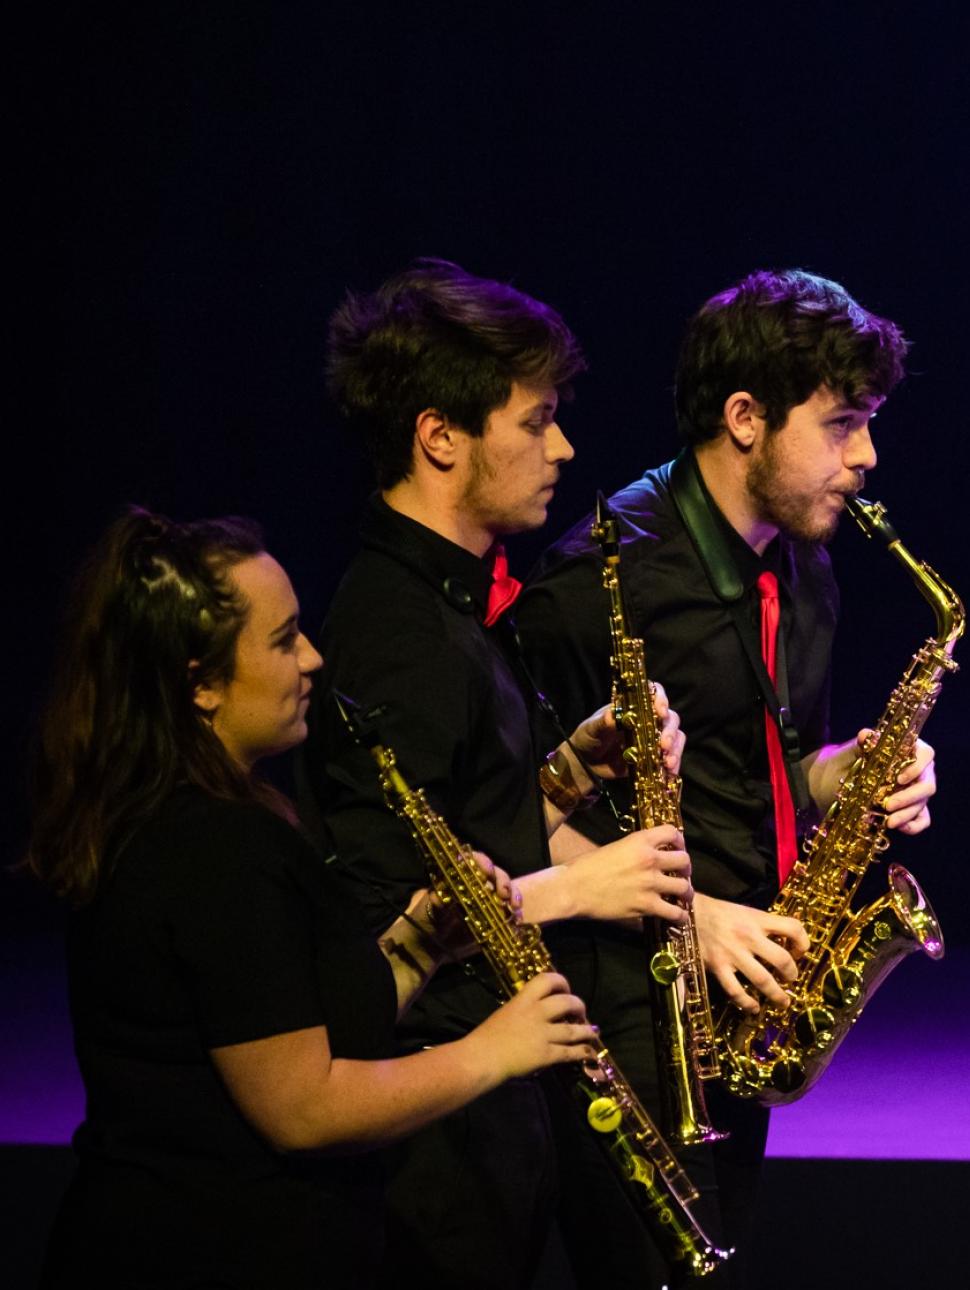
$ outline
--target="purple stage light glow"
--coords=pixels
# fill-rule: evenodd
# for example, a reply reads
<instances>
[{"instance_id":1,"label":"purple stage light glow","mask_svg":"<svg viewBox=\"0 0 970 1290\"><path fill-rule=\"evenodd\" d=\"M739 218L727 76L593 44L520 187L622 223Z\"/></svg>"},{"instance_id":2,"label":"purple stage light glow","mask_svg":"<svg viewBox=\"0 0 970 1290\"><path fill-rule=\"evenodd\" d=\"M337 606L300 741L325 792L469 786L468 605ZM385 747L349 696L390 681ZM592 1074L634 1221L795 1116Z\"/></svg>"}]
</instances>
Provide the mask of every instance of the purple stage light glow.
<instances>
[{"instance_id":1,"label":"purple stage light glow","mask_svg":"<svg viewBox=\"0 0 970 1290\"><path fill-rule=\"evenodd\" d=\"M772 1114L767 1154L774 1157L811 1158L970 1160L970 1019L962 1003L970 991L970 949L951 946L941 964L913 955L885 982L837 1053L830 1069L805 1098ZM63 956L58 944L40 939L18 944L3 970L5 1060L0 1065L0 1143L55 1145L68 1143L84 1112L84 1092L74 1059L64 980Z\"/></svg>"},{"instance_id":2,"label":"purple stage light glow","mask_svg":"<svg viewBox=\"0 0 970 1290\"><path fill-rule=\"evenodd\" d=\"M916 955L898 968L872 1000L836 1055L829 1071L803 1100L772 1113L767 1154L776 1157L879 1159L970 1160L970 1023L963 1002L970 987L970 950L957 946L939 964Z\"/></svg>"}]
</instances>

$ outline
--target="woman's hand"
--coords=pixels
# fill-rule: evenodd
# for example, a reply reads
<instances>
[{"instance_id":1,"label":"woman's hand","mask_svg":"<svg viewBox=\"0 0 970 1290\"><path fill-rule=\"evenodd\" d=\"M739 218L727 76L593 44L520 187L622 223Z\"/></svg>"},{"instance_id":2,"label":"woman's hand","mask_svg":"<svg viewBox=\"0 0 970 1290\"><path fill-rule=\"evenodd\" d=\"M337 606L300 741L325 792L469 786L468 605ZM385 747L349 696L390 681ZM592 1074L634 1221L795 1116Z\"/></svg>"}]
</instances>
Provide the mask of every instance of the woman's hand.
<instances>
[{"instance_id":1,"label":"woman's hand","mask_svg":"<svg viewBox=\"0 0 970 1290\"><path fill-rule=\"evenodd\" d=\"M570 992L567 980L557 973L542 973L525 984L519 992L481 1024L463 1040L474 1061L492 1065L494 1078L499 1082L518 1076L526 1075L553 1065L570 1062L580 1063L596 1058L598 1030L587 1022L584 1002Z\"/></svg>"}]
</instances>

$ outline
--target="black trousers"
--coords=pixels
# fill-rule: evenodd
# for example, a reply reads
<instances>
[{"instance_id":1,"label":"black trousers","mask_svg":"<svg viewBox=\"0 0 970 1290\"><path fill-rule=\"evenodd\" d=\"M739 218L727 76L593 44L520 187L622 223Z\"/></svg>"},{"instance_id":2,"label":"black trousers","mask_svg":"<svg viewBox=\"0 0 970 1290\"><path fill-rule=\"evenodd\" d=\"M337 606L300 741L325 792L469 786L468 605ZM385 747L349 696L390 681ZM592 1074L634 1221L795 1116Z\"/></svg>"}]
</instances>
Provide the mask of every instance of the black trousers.
<instances>
[{"instance_id":1,"label":"black trousers","mask_svg":"<svg viewBox=\"0 0 970 1290\"><path fill-rule=\"evenodd\" d=\"M379 1285L393 1286L413 1282L425 1290L525 1290L532 1282L554 1218L557 1187L555 1151L546 1097L539 1079L516 1079L408 1139L394 1150L390 1159L385 1259Z\"/></svg>"},{"instance_id":2,"label":"black trousers","mask_svg":"<svg viewBox=\"0 0 970 1290\"><path fill-rule=\"evenodd\" d=\"M654 1290L677 1283L677 1272L648 1235L595 1134L584 1127L568 1097L551 1098L560 1173L559 1226L578 1290L610 1284L611 1290ZM573 926L554 937L554 955L574 990L586 1000L589 1019L599 1026L603 1040L654 1122L662 1124L659 1079L648 990L644 941L637 933L611 928L601 935L598 928ZM767 1134L768 1113L754 1104L742 1102L710 1083L704 1089L713 1125L731 1135L726 1141L677 1150L676 1156L700 1194L691 1213L715 1247L736 1248L735 1256L701 1283L712 1290L745 1290L744 1264L754 1225L758 1183Z\"/></svg>"}]
</instances>

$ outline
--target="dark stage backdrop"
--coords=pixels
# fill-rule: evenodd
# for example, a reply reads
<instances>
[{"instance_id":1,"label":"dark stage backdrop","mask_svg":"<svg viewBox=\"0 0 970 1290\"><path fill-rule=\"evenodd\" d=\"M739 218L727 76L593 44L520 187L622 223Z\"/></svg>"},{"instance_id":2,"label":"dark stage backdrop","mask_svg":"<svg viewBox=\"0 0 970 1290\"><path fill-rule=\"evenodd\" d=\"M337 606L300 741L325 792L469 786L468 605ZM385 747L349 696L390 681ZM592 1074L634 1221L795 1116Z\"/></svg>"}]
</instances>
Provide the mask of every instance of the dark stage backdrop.
<instances>
[{"instance_id":1,"label":"dark stage backdrop","mask_svg":"<svg viewBox=\"0 0 970 1290\"><path fill-rule=\"evenodd\" d=\"M2 781L5 860L16 858L24 834L23 762L29 719L41 691L65 572L123 502L136 501L183 517L235 511L259 516L316 626L349 553L369 474L324 398L321 351L327 317L348 284L366 289L419 253L445 256L555 303L585 342L591 365L562 421L576 445L546 530L551 538L590 507L596 485L608 492L676 451L669 386L680 328L702 299L754 267L799 265L843 281L866 305L901 322L913 341L912 374L877 420L880 465L868 490L886 501L902 535L968 595L965 374L967 277L966 42L961 6L907 3L608 5L490 5L238 3L51 7L25 37L19 73L25 237L11 265L17 294L14 385L23 392L8 428L6 733ZM846 608L836 663L835 730L844 737L875 716L932 619L901 570L847 527L834 542ZM927 733L938 749L942 790L932 837L897 849L930 889L952 941L966 940L967 882L960 824L965 790L966 682L953 678ZM45 901L23 883L4 879L4 924L19 944L57 921ZM512 544L516 568L526 569L545 539L534 534Z\"/></svg>"}]
</instances>

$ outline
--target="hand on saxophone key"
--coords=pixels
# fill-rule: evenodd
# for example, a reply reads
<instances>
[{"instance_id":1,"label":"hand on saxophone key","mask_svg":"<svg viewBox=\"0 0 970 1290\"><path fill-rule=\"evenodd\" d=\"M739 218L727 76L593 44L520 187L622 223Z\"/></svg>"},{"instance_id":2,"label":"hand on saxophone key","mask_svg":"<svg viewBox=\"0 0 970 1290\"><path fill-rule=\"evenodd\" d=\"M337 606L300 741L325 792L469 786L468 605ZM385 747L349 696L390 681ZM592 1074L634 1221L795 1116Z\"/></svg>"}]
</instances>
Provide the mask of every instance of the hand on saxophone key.
<instances>
[{"instance_id":1,"label":"hand on saxophone key","mask_svg":"<svg viewBox=\"0 0 970 1290\"><path fill-rule=\"evenodd\" d=\"M582 1063L594 1060L599 1046L597 1028L587 1021L585 1003L570 992L568 981L558 973L543 972L528 981L523 988L460 1042L472 1050L476 1059L489 1064L499 1082L562 1063Z\"/></svg>"},{"instance_id":2,"label":"hand on saxophone key","mask_svg":"<svg viewBox=\"0 0 970 1290\"><path fill-rule=\"evenodd\" d=\"M760 1001L746 991L738 978L738 973L769 1002L778 1007L787 1007L789 1000L782 984L797 979L796 960L809 949L809 939L801 923L795 919L697 893L694 902L694 912L699 944L705 967L713 973L730 1001L743 1010L754 1013L760 1009Z\"/></svg>"},{"instance_id":3,"label":"hand on saxophone key","mask_svg":"<svg viewBox=\"0 0 970 1290\"><path fill-rule=\"evenodd\" d=\"M519 888L506 871L497 865L483 852L473 850L472 853L476 862L499 898L507 905L514 914L517 921L521 921L522 894Z\"/></svg>"},{"instance_id":4,"label":"hand on saxophone key","mask_svg":"<svg viewBox=\"0 0 970 1290\"><path fill-rule=\"evenodd\" d=\"M443 901L437 892L425 889L412 897L412 915L429 940L451 959L465 958L477 952L480 947L468 929L460 907L453 901ZM507 905L516 922L520 922L522 915L522 894L517 884L513 882L507 872L496 864L484 853L472 850L471 855L499 898Z\"/></svg>"},{"instance_id":5,"label":"hand on saxophone key","mask_svg":"<svg viewBox=\"0 0 970 1290\"><path fill-rule=\"evenodd\" d=\"M687 915L681 905L690 903L693 896L690 880L690 860L684 848L683 835L670 824L637 831L594 851L579 856L568 864L574 916L611 920L653 916L675 923L685 922Z\"/></svg>"},{"instance_id":6,"label":"hand on saxophone key","mask_svg":"<svg viewBox=\"0 0 970 1290\"><path fill-rule=\"evenodd\" d=\"M678 775L686 742L686 736L680 728L679 714L671 708L664 687L658 682L651 682L651 689L655 713L661 723L660 736L660 746L664 754L664 766L669 775Z\"/></svg>"},{"instance_id":7,"label":"hand on saxophone key","mask_svg":"<svg viewBox=\"0 0 970 1290\"><path fill-rule=\"evenodd\" d=\"M936 792L934 749L922 740L917 740L912 759L900 772L897 778L897 790L882 802L882 808L887 814L886 824L889 829L899 829L903 834L916 835L930 826L929 800ZM868 728L859 732L857 742L860 747L864 746L873 732Z\"/></svg>"},{"instance_id":8,"label":"hand on saxophone key","mask_svg":"<svg viewBox=\"0 0 970 1290\"><path fill-rule=\"evenodd\" d=\"M609 779L624 778L628 772L628 766L622 755L628 741L617 728L612 706L607 704L580 723L568 741L582 756L586 764L601 778ZM686 740L680 728L679 714L671 708L664 687L658 683L652 683L651 690L655 715L660 722L659 738L666 770L673 775L678 774Z\"/></svg>"},{"instance_id":9,"label":"hand on saxophone key","mask_svg":"<svg viewBox=\"0 0 970 1290\"><path fill-rule=\"evenodd\" d=\"M886 812L886 827L912 835L927 829L930 823L929 800L936 792L934 749L922 740L917 740L911 760L903 767L897 778L897 789L879 805ZM875 732L870 727L860 730L856 738L841 744L825 746L804 760L811 795L822 814L829 809L861 751L866 751Z\"/></svg>"}]
</instances>

